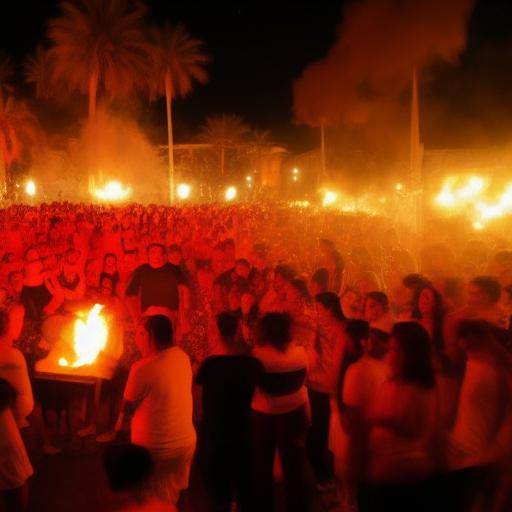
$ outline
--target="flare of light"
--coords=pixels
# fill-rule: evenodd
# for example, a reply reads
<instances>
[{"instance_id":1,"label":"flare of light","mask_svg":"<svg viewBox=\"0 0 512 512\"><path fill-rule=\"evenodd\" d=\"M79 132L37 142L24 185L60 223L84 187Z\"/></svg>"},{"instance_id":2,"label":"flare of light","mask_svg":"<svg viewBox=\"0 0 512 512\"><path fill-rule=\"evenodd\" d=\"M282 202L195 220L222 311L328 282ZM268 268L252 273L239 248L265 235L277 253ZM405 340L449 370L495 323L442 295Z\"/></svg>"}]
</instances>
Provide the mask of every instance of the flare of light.
<instances>
[{"instance_id":1,"label":"flare of light","mask_svg":"<svg viewBox=\"0 0 512 512\"><path fill-rule=\"evenodd\" d=\"M237 191L236 187L232 186L230 186L226 189L225 194L225 200L227 201L231 201L235 199L237 195Z\"/></svg>"},{"instance_id":2,"label":"flare of light","mask_svg":"<svg viewBox=\"0 0 512 512\"><path fill-rule=\"evenodd\" d=\"M470 176L461 186L459 178L451 177L446 180L439 194L437 195L436 200L437 204L442 207L448 209L458 208L472 203L480 198L487 186L486 180L478 176Z\"/></svg>"},{"instance_id":3,"label":"flare of light","mask_svg":"<svg viewBox=\"0 0 512 512\"><path fill-rule=\"evenodd\" d=\"M299 170L298 168L294 168L292 171L292 172L294 175L298 175L299 174Z\"/></svg>"},{"instance_id":4,"label":"flare of light","mask_svg":"<svg viewBox=\"0 0 512 512\"><path fill-rule=\"evenodd\" d=\"M248 175L247 177L246 175L246 181L250 183L250 181L251 183L253 179L252 176Z\"/></svg>"},{"instance_id":5,"label":"flare of light","mask_svg":"<svg viewBox=\"0 0 512 512\"><path fill-rule=\"evenodd\" d=\"M35 196L37 190L35 182L32 180L28 180L26 183L25 187L25 191L27 195L32 196L32 197Z\"/></svg>"},{"instance_id":6,"label":"flare of light","mask_svg":"<svg viewBox=\"0 0 512 512\"><path fill-rule=\"evenodd\" d=\"M180 199L185 200L189 198L191 193L191 186L188 184L182 183L177 186L177 194Z\"/></svg>"},{"instance_id":7,"label":"flare of light","mask_svg":"<svg viewBox=\"0 0 512 512\"><path fill-rule=\"evenodd\" d=\"M403 184L401 183L396 183L395 185L395 189L398 193L399 192L403 190Z\"/></svg>"},{"instance_id":8,"label":"flare of light","mask_svg":"<svg viewBox=\"0 0 512 512\"><path fill-rule=\"evenodd\" d=\"M322 202L322 205L325 207L333 205L337 200L339 195L335 192L327 190L324 194Z\"/></svg>"},{"instance_id":9,"label":"flare of light","mask_svg":"<svg viewBox=\"0 0 512 512\"><path fill-rule=\"evenodd\" d=\"M70 365L66 358L60 358L58 362L59 366L70 366L75 368L93 364L102 350L106 348L108 337L108 328L106 320L101 314L104 305L96 304L83 316L86 318L76 318L74 326L74 349L76 360Z\"/></svg>"},{"instance_id":10,"label":"flare of light","mask_svg":"<svg viewBox=\"0 0 512 512\"><path fill-rule=\"evenodd\" d=\"M120 201L125 199L130 196L132 191L130 187L125 187L121 182L113 180L108 182L101 188L96 188L94 191L94 195L98 198L105 201Z\"/></svg>"}]
</instances>

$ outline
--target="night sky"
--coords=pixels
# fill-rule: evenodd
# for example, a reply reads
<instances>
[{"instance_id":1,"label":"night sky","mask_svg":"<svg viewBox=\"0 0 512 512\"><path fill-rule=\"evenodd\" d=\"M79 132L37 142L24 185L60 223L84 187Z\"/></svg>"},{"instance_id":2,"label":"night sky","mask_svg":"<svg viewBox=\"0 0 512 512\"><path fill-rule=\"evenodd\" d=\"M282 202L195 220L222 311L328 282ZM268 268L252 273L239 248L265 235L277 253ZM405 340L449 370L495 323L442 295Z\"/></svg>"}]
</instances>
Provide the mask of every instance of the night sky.
<instances>
[{"instance_id":1,"label":"night sky","mask_svg":"<svg viewBox=\"0 0 512 512\"><path fill-rule=\"evenodd\" d=\"M166 0L147 0L152 19L158 21L166 19L184 22L192 35L204 40L213 60L210 66L211 80L207 86L198 86L192 95L184 101L177 102L175 107L177 140L189 138L208 115L225 112L240 115L252 126L261 129L270 129L276 139L297 150L306 149L316 143L316 134L313 130L295 125L292 112L292 84L306 65L324 56L335 40L337 27L341 21L343 2L333 0L309 2L288 1L223 3L173 2ZM508 0L479 0L477 4L469 28L468 47L457 66L432 70L424 83L422 93L425 107L443 115L443 122L453 123L453 138L439 137L435 125L440 119L425 113L425 138L427 145L467 145L479 142L503 141L512 135L512 122L506 130L503 125L512 117L512 2ZM48 0L40 0L33 3L21 1L3 3L0 24L0 46L18 62L44 39L46 20L58 12L57 2ZM155 121L163 120L160 109L153 107L151 115Z\"/></svg>"}]
</instances>

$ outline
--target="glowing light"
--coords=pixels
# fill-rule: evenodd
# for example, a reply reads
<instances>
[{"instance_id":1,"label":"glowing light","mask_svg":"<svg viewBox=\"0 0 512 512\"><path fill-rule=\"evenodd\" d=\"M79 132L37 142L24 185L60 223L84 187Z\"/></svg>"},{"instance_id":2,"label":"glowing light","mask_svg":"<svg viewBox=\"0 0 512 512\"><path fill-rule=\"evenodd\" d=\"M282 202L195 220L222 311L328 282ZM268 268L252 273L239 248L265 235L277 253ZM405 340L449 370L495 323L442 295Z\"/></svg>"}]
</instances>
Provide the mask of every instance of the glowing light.
<instances>
[{"instance_id":1,"label":"glowing light","mask_svg":"<svg viewBox=\"0 0 512 512\"><path fill-rule=\"evenodd\" d=\"M473 223L473 227L474 229L479 231L484 229L484 224L478 221L477 221Z\"/></svg>"},{"instance_id":2,"label":"glowing light","mask_svg":"<svg viewBox=\"0 0 512 512\"><path fill-rule=\"evenodd\" d=\"M246 181L250 183L250 181L251 183L253 179L252 176L248 175L247 177L246 175Z\"/></svg>"},{"instance_id":3,"label":"glowing light","mask_svg":"<svg viewBox=\"0 0 512 512\"><path fill-rule=\"evenodd\" d=\"M324 194L322 202L322 205L325 207L333 205L337 200L339 195L335 192L327 190Z\"/></svg>"},{"instance_id":4,"label":"glowing light","mask_svg":"<svg viewBox=\"0 0 512 512\"><path fill-rule=\"evenodd\" d=\"M468 204L479 198L482 194L487 186L486 180L477 176L471 176L460 187L460 179L453 177L447 179L443 185L441 192L436 196L436 201L440 207L447 208L457 208Z\"/></svg>"},{"instance_id":5,"label":"glowing light","mask_svg":"<svg viewBox=\"0 0 512 512\"><path fill-rule=\"evenodd\" d=\"M298 175L300 171L299 170L298 168L294 168L292 171L292 174L297 175Z\"/></svg>"},{"instance_id":6,"label":"glowing light","mask_svg":"<svg viewBox=\"0 0 512 512\"><path fill-rule=\"evenodd\" d=\"M106 348L108 336L108 327L105 319L101 314L104 305L96 304L87 312L85 319L77 318L74 325L74 349L76 358L75 362L70 365L74 368L93 364L102 350ZM69 362L64 358L60 358L58 362L59 366L69 366Z\"/></svg>"},{"instance_id":7,"label":"glowing light","mask_svg":"<svg viewBox=\"0 0 512 512\"><path fill-rule=\"evenodd\" d=\"M291 201L289 204L290 207L293 207L306 208L310 206L310 202L306 200L302 201Z\"/></svg>"},{"instance_id":8,"label":"glowing light","mask_svg":"<svg viewBox=\"0 0 512 512\"><path fill-rule=\"evenodd\" d=\"M132 191L130 187L126 187L118 181L109 181L101 188L96 188L94 191L94 195L98 198L105 201L120 201L126 199L130 195Z\"/></svg>"},{"instance_id":9,"label":"glowing light","mask_svg":"<svg viewBox=\"0 0 512 512\"><path fill-rule=\"evenodd\" d=\"M36 185L34 181L32 180L28 180L26 183L25 187L25 191L27 195L31 196L35 196L36 192Z\"/></svg>"},{"instance_id":10,"label":"glowing light","mask_svg":"<svg viewBox=\"0 0 512 512\"><path fill-rule=\"evenodd\" d=\"M227 201L231 201L235 199L237 195L237 191L236 187L232 186L229 186L225 191L225 200Z\"/></svg>"},{"instance_id":11,"label":"glowing light","mask_svg":"<svg viewBox=\"0 0 512 512\"><path fill-rule=\"evenodd\" d=\"M396 183L395 186L395 190L398 192L402 191L403 189L404 188L402 183Z\"/></svg>"},{"instance_id":12,"label":"glowing light","mask_svg":"<svg viewBox=\"0 0 512 512\"><path fill-rule=\"evenodd\" d=\"M182 183L177 186L177 194L180 199L185 200L189 198L191 193L191 186L188 184Z\"/></svg>"}]
</instances>

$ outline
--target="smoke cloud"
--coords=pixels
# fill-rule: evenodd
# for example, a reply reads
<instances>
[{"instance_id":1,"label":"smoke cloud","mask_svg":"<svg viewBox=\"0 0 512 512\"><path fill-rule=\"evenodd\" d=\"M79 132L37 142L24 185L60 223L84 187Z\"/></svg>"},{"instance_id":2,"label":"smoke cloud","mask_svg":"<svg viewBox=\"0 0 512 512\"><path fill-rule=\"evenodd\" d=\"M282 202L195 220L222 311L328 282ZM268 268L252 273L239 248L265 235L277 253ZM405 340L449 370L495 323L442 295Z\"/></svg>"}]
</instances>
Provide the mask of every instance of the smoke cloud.
<instances>
[{"instance_id":1,"label":"smoke cloud","mask_svg":"<svg viewBox=\"0 0 512 512\"><path fill-rule=\"evenodd\" d=\"M415 67L419 71L439 62L454 63L466 46L467 23L475 0L363 0L350 4L345 11L336 42L325 58L308 66L294 85L294 109L296 120L313 126L342 124L347 125L367 125L376 117L392 117L399 99L410 87L412 71Z\"/></svg>"}]
</instances>

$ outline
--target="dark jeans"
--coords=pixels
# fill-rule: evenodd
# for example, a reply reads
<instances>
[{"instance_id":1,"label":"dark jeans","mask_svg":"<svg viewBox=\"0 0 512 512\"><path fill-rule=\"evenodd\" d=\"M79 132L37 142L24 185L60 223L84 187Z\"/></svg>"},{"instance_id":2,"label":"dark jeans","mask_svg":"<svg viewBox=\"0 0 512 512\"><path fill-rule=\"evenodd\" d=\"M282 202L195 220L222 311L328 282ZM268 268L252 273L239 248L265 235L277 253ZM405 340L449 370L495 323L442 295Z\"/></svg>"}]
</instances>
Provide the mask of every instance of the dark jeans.
<instances>
[{"instance_id":1,"label":"dark jeans","mask_svg":"<svg viewBox=\"0 0 512 512\"><path fill-rule=\"evenodd\" d=\"M333 468L333 456L328 448L328 443L331 411L330 410L330 398L328 394L316 391L308 388L308 392L311 412L311 424L307 438L307 451L310 463L312 467L314 475L319 483L324 483L333 479L334 475Z\"/></svg>"},{"instance_id":2,"label":"dark jeans","mask_svg":"<svg viewBox=\"0 0 512 512\"><path fill-rule=\"evenodd\" d=\"M273 471L276 448L280 456L284 479L284 488L286 503L286 510L292 512L308 512L312 510L313 502L313 488L312 475L307 459L305 447L305 439L308 425L308 421L305 407L301 407L286 414L265 414L256 412L252 412L252 445L251 454L252 460L251 473L252 477L251 510L255 512L271 512L275 509Z\"/></svg>"},{"instance_id":3,"label":"dark jeans","mask_svg":"<svg viewBox=\"0 0 512 512\"><path fill-rule=\"evenodd\" d=\"M213 512L229 512L231 508L231 502L234 497L238 504L238 511L243 512L248 511L250 481L249 474L249 465L250 443L249 439L211 440L204 436L200 441L198 448L198 458L205 487L208 494Z\"/></svg>"}]
</instances>

